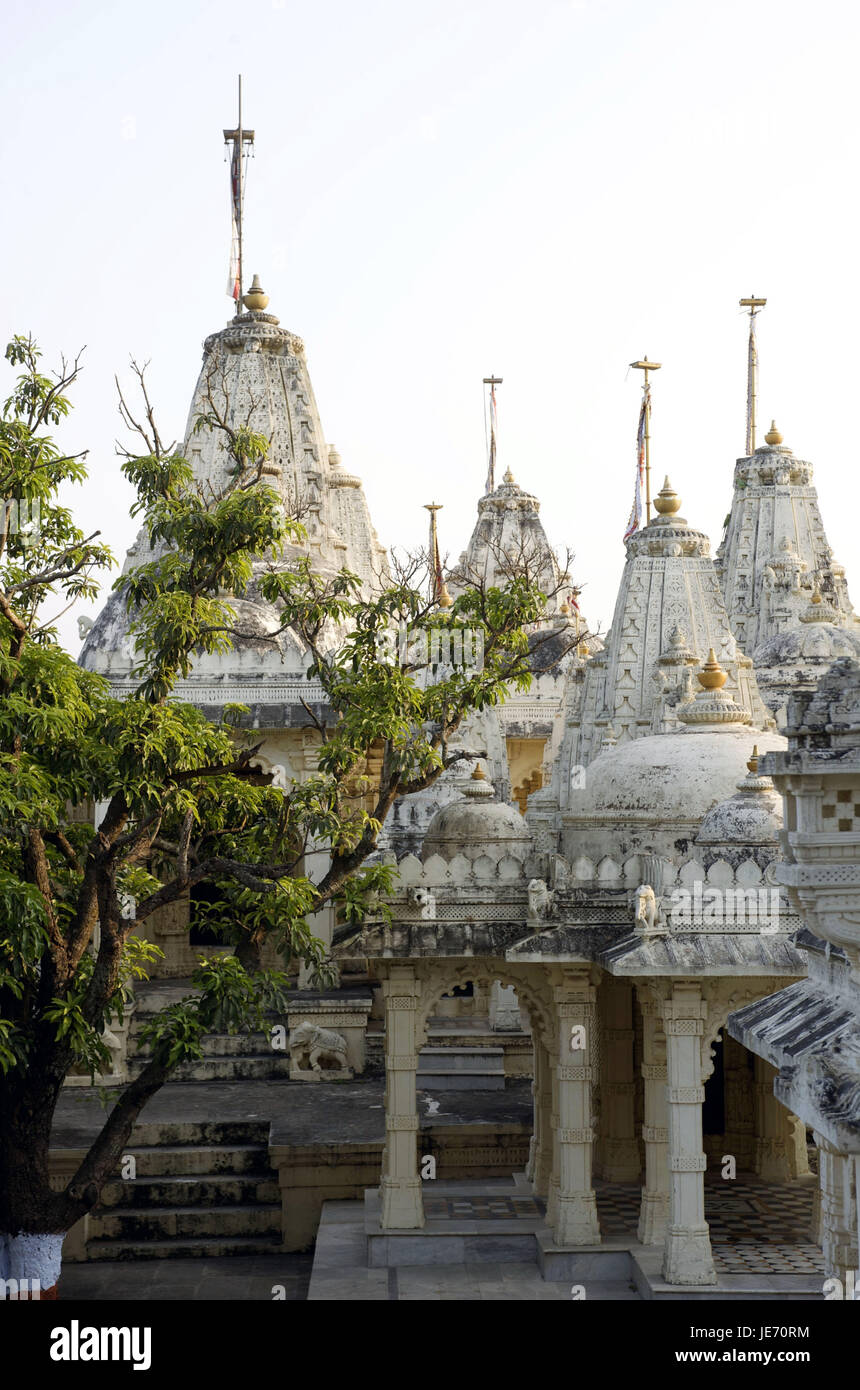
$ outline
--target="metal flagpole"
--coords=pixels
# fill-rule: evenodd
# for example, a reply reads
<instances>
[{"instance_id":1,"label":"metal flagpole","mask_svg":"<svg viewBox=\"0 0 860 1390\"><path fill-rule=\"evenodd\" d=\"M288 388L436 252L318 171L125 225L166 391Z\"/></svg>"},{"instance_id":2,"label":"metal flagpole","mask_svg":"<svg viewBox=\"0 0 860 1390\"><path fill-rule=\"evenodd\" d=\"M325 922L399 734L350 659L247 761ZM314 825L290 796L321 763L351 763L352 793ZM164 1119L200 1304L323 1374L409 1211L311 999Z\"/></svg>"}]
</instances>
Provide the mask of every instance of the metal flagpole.
<instances>
[{"instance_id":1,"label":"metal flagpole","mask_svg":"<svg viewBox=\"0 0 860 1390\"><path fill-rule=\"evenodd\" d=\"M493 374L488 378L484 378L483 383L490 386L490 426L489 459L487 479L485 494L492 492L494 488L496 451L496 435L495 428L496 422L495 387L503 382L503 378L496 378Z\"/></svg>"},{"instance_id":2,"label":"metal flagpole","mask_svg":"<svg viewBox=\"0 0 860 1390\"><path fill-rule=\"evenodd\" d=\"M755 319L760 309L766 305L767 299L752 297L739 299L740 306L749 310L750 326L748 354L747 415L746 451L748 457L755 451L758 368L757 347L755 337Z\"/></svg>"},{"instance_id":3,"label":"metal flagpole","mask_svg":"<svg viewBox=\"0 0 860 1390\"><path fill-rule=\"evenodd\" d=\"M239 288L237 308L237 314L241 313L243 280L242 273L243 238L243 153L242 104L242 78L239 74L238 79L238 143L239 152L238 169L238 270Z\"/></svg>"},{"instance_id":4,"label":"metal flagpole","mask_svg":"<svg viewBox=\"0 0 860 1390\"><path fill-rule=\"evenodd\" d=\"M431 578L431 596L433 602L438 602L440 594L437 526L436 513L442 508L442 504L424 504L426 510L430 511L430 556Z\"/></svg>"},{"instance_id":5,"label":"metal flagpole","mask_svg":"<svg viewBox=\"0 0 860 1390\"><path fill-rule=\"evenodd\" d=\"M659 370L663 364L648 361L647 353L643 359L629 364L633 368L640 369L644 371L643 388L645 407L645 430L644 434L645 448L646 505L646 525L650 520L651 501L650 486L650 422L651 414L649 376L649 371Z\"/></svg>"},{"instance_id":6,"label":"metal flagpole","mask_svg":"<svg viewBox=\"0 0 860 1390\"><path fill-rule=\"evenodd\" d=\"M243 166L246 146L250 147L254 144L255 132L244 128L242 122L242 76L238 76L238 124L235 129L223 131L225 143L232 144L231 171L231 208L236 221L237 265L238 292L236 308L237 315L241 313L242 304L243 270ZM234 166L236 170L236 185L234 190L232 179Z\"/></svg>"}]
</instances>

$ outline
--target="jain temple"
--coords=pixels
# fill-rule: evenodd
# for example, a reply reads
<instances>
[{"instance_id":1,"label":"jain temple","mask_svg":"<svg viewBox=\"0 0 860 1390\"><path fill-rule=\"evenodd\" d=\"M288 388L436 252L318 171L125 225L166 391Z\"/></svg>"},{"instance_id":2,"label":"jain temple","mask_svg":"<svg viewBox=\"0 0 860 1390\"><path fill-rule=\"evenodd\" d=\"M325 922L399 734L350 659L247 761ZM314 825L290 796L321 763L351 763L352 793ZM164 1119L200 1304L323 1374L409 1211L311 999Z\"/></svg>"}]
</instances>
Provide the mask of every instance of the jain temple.
<instances>
[{"instance_id":1,"label":"jain temple","mask_svg":"<svg viewBox=\"0 0 860 1390\"><path fill-rule=\"evenodd\" d=\"M581 618L572 583L551 552L524 466L489 480L463 554L444 579L442 603L475 573L501 583L506 554L539 554L549 597L531 688L469 720L458 762L430 789L397 802L380 836L378 855L398 868L390 915L346 928L327 910L313 920L337 967L338 986L319 990L302 971L287 1018L288 1046L277 1051L264 1034L218 1035L145 1112L133 1136L138 1180L107 1185L100 1206L67 1236L65 1260L159 1259L315 1249L309 1299L386 1299L400 1291L520 1289L522 1298L588 1296L808 1299L849 1287L858 1269L858 1180L860 1176L860 625L820 514L811 462L797 458L774 424L756 444L754 414L746 454L724 478L730 514L716 550L668 479L629 534L611 627L598 637ZM326 439L302 340L279 322L256 278L229 325L207 337L184 448L200 482L226 477L221 434L193 428L212 394L272 440L266 472L287 503L302 497L309 556L323 574L352 569L370 592L388 563L359 480ZM244 635L229 653L202 658L175 692L216 719L226 704L241 702L260 746L260 774L301 780L315 769L320 745L305 704L325 723L324 693L305 678L309 654L287 633L252 586L236 604ZM219 951L192 895L147 932L165 954L111 1045L117 1086L143 1065L138 1033L148 1016L185 992L197 958ZM112 594L87 631L79 661L121 693L131 690L133 654L123 603ZM72 1125L54 1156L57 1176L74 1171L80 1157ZM128 552L127 567L147 560L143 533ZM70 1110L86 1078L72 1077L65 1099Z\"/></svg>"}]
</instances>

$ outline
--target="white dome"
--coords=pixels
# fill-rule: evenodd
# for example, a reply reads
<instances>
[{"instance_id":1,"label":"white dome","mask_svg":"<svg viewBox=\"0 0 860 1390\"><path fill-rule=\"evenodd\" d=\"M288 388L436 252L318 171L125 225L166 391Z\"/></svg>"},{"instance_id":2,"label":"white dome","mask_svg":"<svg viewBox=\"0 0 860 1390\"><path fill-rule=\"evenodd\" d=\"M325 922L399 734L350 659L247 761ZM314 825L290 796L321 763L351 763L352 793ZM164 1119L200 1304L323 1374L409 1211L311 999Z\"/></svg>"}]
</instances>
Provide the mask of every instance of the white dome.
<instances>
[{"instance_id":1,"label":"white dome","mask_svg":"<svg viewBox=\"0 0 860 1390\"><path fill-rule=\"evenodd\" d=\"M437 811L429 825L422 846L422 858L425 862L434 853L448 861L460 853L470 859L489 852L492 857L498 857L499 848L519 859L525 859L532 847L532 837L524 819L514 807L495 799L492 786L481 778L467 786L464 796Z\"/></svg>"},{"instance_id":2,"label":"white dome","mask_svg":"<svg viewBox=\"0 0 860 1390\"><path fill-rule=\"evenodd\" d=\"M625 820L625 816L663 822L698 824L713 807L733 797L755 742L761 752L785 749L787 741L775 733L761 732L742 725L728 725L685 730L633 739L605 750L586 768L584 789L571 791L568 818L612 823Z\"/></svg>"},{"instance_id":3,"label":"white dome","mask_svg":"<svg viewBox=\"0 0 860 1390\"><path fill-rule=\"evenodd\" d=\"M720 803L707 813L702 822L696 841L697 845L722 845L726 844L757 845L776 845L783 825L782 803L781 798L772 788L753 791L740 790L732 797Z\"/></svg>"},{"instance_id":4,"label":"white dome","mask_svg":"<svg viewBox=\"0 0 860 1390\"><path fill-rule=\"evenodd\" d=\"M842 656L860 658L860 629L855 630L830 623L808 622L775 635L757 646L753 658L755 668L789 666L799 663L818 662L825 666Z\"/></svg>"}]
</instances>

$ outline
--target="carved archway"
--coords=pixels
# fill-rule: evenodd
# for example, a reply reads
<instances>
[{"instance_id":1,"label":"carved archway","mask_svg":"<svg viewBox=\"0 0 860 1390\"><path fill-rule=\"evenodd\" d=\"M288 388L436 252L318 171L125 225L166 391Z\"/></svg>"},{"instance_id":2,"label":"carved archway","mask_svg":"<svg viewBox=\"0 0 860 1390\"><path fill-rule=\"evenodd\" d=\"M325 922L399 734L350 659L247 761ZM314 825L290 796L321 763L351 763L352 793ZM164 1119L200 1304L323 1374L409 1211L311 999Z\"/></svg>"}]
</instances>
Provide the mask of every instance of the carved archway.
<instances>
[{"instance_id":1,"label":"carved archway","mask_svg":"<svg viewBox=\"0 0 860 1390\"><path fill-rule=\"evenodd\" d=\"M554 1028L549 998L542 997L540 986L499 958L476 957L469 961L462 961L456 965L436 960L422 979L422 990L416 1021L416 1042L419 1049L426 1044L429 1019L445 993L455 986L464 984L470 980L490 985L495 981L514 988L524 1004L532 1021L533 1030L541 1040L552 1036Z\"/></svg>"}]
</instances>

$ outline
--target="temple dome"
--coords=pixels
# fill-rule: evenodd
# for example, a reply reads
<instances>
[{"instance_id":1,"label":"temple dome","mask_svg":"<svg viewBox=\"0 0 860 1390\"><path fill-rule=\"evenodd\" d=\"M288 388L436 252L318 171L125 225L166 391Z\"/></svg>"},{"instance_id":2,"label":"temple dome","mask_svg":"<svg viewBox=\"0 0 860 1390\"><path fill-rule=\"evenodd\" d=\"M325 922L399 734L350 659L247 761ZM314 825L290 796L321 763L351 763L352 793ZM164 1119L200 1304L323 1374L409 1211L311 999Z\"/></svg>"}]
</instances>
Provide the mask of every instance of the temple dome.
<instances>
[{"instance_id":1,"label":"temple dome","mask_svg":"<svg viewBox=\"0 0 860 1390\"><path fill-rule=\"evenodd\" d=\"M701 846L738 844L745 845L777 845L783 824L782 798L775 790L771 779L758 774L758 746L747 764L748 774L740 783L734 795L721 802L705 815L695 843Z\"/></svg>"},{"instance_id":2,"label":"temple dome","mask_svg":"<svg viewBox=\"0 0 860 1390\"><path fill-rule=\"evenodd\" d=\"M436 854L448 862L459 854L471 860L487 853L492 858L500 858L503 853L524 860L532 848L532 836L524 819L513 806L497 800L492 786L478 769L467 786L463 797L446 805L435 814L428 827L422 846L422 857L424 861Z\"/></svg>"},{"instance_id":3,"label":"temple dome","mask_svg":"<svg viewBox=\"0 0 860 1390\"><path fill-rule=\"evenodd\" d=\"M855 629L836 625L829 622L805 622L774 635L755 648L753 659L756 668L778 667L798 663L814 662L829 665L840 657L860 657L860 628Z\"/></svg>"},{"instance_id":4,"label":"temple dome","mask_svg":"<svg viewBox=\"0 0 860 1390\"><path fill-rule=\"evenodd\" d=\"M644 818L658 822L699 824L713 807L733 797L751 749L751 729L739 724L695 730L688 729L633 739L604 749L588 766L583 789L572 791L567 819L614 823L627 817ZM785 740L777 734L756 732L755 737L762 752L785 748Z\"/></svg>"}]
</instances>

